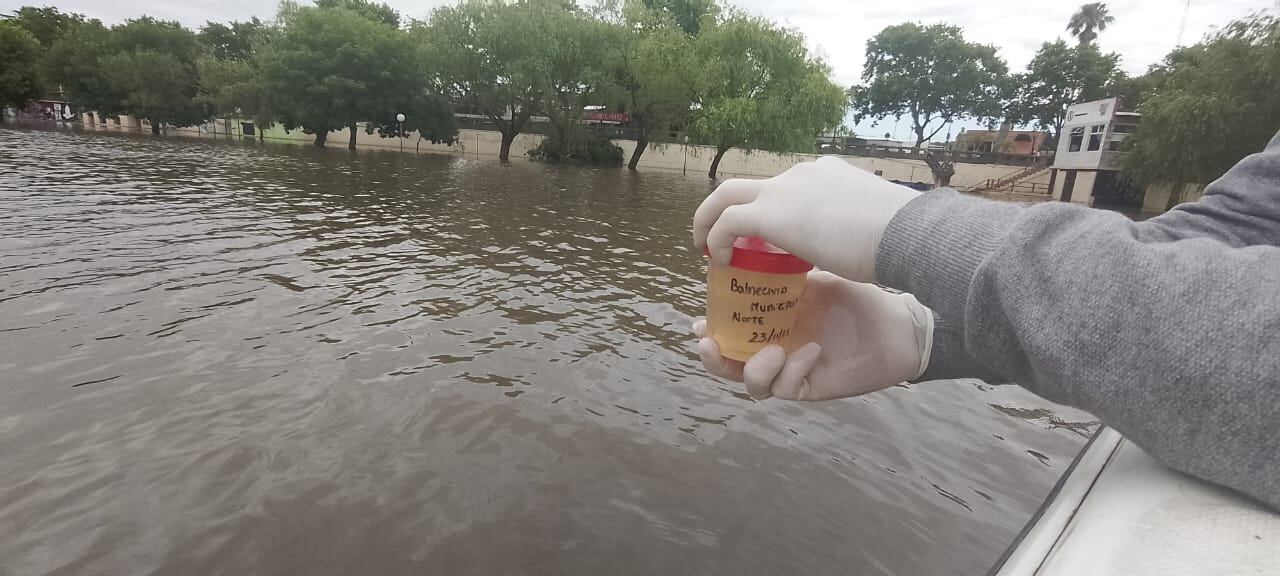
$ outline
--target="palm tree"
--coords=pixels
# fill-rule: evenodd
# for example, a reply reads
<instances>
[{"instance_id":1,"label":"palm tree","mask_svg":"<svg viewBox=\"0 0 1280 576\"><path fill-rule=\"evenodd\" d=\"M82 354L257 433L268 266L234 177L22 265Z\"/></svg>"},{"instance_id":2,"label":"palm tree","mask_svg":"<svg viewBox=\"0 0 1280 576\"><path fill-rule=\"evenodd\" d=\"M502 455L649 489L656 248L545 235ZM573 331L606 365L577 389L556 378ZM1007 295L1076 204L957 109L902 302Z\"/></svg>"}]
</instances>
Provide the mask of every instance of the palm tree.
<instances>
[{"instance_id":1,"label":"palm tree","mask_svg":"<svg viewBox=\"0 0 1280 576\"><path fill-rule=\"evenodd\" d=\"M1066 29L1078 38L1081 46L1087 45L1097 38L1099 32L1104 31L1110 23L1114 22L1114 17L1109 14L1106 4L1101 1L1082 5L1077 13L1072 16Z\"/></svg>"}]
</instances>

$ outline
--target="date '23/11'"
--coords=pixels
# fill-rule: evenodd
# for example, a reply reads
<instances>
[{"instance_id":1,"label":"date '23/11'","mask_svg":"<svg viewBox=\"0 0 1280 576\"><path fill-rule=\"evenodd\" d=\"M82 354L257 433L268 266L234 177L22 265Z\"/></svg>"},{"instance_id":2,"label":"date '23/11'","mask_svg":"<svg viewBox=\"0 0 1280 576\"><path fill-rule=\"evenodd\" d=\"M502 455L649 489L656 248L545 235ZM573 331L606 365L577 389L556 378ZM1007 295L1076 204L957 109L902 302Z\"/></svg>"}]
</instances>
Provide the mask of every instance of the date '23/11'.
<instances>
[{"instance_id":1,"label":"date '23/11'","mask_svg":"<svg viewBox=\"0 0 1280 576\"><path fill-rule=\"evenodd\" d=\"M779 342L788 337L792 329L780 329L774 328L767 332L763 332L753 331L749 343L770 343Z\"/></svg>"}]
</instances>

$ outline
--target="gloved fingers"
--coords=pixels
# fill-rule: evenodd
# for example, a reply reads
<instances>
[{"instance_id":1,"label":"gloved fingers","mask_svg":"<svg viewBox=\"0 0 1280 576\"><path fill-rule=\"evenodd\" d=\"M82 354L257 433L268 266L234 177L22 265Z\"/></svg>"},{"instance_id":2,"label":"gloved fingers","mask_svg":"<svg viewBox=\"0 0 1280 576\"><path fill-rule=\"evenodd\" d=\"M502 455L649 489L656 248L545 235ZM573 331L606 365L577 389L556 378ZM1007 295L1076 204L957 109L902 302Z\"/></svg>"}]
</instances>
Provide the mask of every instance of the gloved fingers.
<instances>
[{"instance_id":1,"label":"gloved fingers","mask_svg":"<svg viewBox=\"0 0 1280 576\"><path fill-rule=\"evenodd\" d=\"M705 370L712 375L726 379L739 382L743 381L743 362L723 357L715 340L708 337L703 337L698 342L698 351Z\"/></svg>"},{"instance_id":2,"label":"gloved fingers","mask_svg":"<svg viewBox=\"0 0 1280 576\"><path fill-rule=\"evenodd\" d=\"M838 169L846 172L845 177L854 177L879 184L891 185L892 183L876 175L872 172L854 165L839 157L833 156L825 156L817 160L818 163L830 169Z\"/></svg>"},{"instance_id":3,"label":"gloved fingers","mask_svg":"<svg viewBox=\"0 0 1280 576\"><path fill-rule=\"evenodd\" d=\"M856 167L840 158L833 156L824 156L817 159L816 163L819 165L839 168L843 169L853 167L851 168L856 168Z\"/></svg>"},{"instance_id":4,"label":"gloved fingers","mask_svg":"<svg viewBox=\"0 0 1280 576\"><path fill-rule=\"evenodd\" d=\"M694 243L697 248L702 249L706 247L708 233L727 208L737 205L747 204L755 200L759 193L762 183L757 180L731 179L718 186L700 205L694 215L693 229Z\"/></svg>"},{"instance_id":5,"label":"gloved fingers","mask_svg":"<svg viewBox=\"0 0 1280 576\"><path fill-rule=\"evenodd\" d=\"M706 246L709 250L712 262L718 265L728 265L731 260L733 250L732 245L737 238L760 235L761 216L752 204L730 206L722 211L719 217L711 227L706 236Z\"/></svg>"},{"instance_id":6,"label":"gloved fingers","mask_svg":"<svg viewBox=\"0 0 1280 576\"><path fill-rule=\"evenodd\" d=\"M784 367L787 359L786 354L782 347L777 345L768 345L757 352L744 364L743 379L748 395L757 400L763 400L772 397L772 384L775 378Z\"/></svg>"},{"instance_id":7,"label":"gloved fingers","mask_svg":"<svg viewBox=\"0 0 1280 576\"><path fill-rule=\"evenodd\" d=\"M820 345L815 342L810 342L789 355L781 369L773 379L771 386L772 395L782 399L800 401L807 400L815 400L807 377L816 365L821 355L822 350Z\"/></svg>"}]
</instances>

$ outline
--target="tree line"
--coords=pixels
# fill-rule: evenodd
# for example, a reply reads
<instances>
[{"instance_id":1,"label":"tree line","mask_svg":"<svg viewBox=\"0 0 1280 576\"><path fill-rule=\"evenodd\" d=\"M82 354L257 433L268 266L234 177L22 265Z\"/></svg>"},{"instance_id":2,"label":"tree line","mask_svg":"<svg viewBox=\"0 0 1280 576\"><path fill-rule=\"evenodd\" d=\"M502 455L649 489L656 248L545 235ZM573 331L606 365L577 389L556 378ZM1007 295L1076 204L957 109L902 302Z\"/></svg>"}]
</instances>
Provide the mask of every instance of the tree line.
<instances>
[{"instance_id":1,"label":"tree line","mask_svg":"<svg viewBox=\"0 0 1280 576\"><path fill-rule=\"evenodd\" d=\"M1261 150L1280 127L1280 20L1270 13L1256 13L1237 20L1192 46L1177 48L1143 74L1132 78L1122 70L1120 54L1102 52L1094 41L1115 20L1103 2L1084 4L1068 21L1066 28L1077 40L1074 45L1060 39L1043 43L1023 72L1010 73L994 47L967 40L958 26L908 23L886 28L867 43L862 83L849 89L852 109L861 118L906 120L911 125L916 150L956 119L975 119L993 126L1031 126L1051 132L1053 143L1060 139L1069 105L1116 96L1123 107L1143 114L1136 131L1125 142L1122 171L1135 185L1209 183L1247 155ZM944 180L954 167L929 157L936 179Z\"/></svg>"},{"instance_id":2,"label":"tree line","mask_svg":"<svg viewBox=\"0 0 1280 576\"><path fill-rule=\"evenodd\" d=\"M695 141L716 147L710 175L714 176L726 151L738 147L781 152L813 150L813 135L841 124L846 106L844 90L830 80L827 64L808 52L801 34L708 0L630 0L586 7L562 0L474 1L438 8L424 21L405 21L391 7L367 0L316 0L313 6L284 2L274 21L212 22L196 31L145 16L114 26L48 8L23 8L0 28L0 42L16 41L23 53L5 66L29 80L7 86L3 101L12 106L38 97L57 85L78 109L149 119L154 132L166 125L187 126L235 113L264 126L279 125L314 135L316 145L323 145L331 130L349 128L352 148L359 121L386 137L399 134L398 113L406 117L403 128L435 142L452 142L457 134L454 111L483 116L501 133L501 159L509 158L511 144L535 117L546 122L546 138L533 154L547 159L621 163L621 149L582 124L585 109L596 107L627 113L638 142L629 164L634 169L650 142L663 141L672 126L682 126Z\"/></svg>"},{"instance_id":3,"label":"tree line","mask_svg":"<svg viewBox=\"0 0 1280 576\"><path fill-rule=\"evenodd\" d=\"M1094 41L1114 20L1103 3L1084 4L1065 26L1077 42L1045 41L1023 72L1012 72L993 46L968 40L958 26L908 23L887 27L867 42L862 82L849 88L836 85L825 62L808 51L802 34L711 0L608 0L585 6L570 0L475 0L437 8L424 20L406 20L389 6L369 0L316 0L311 5L284 2L273 21L210 22L196 31L145 16L113 26L51 8L23 7L0 26L0 106L18 106L60 88L77 109L146 118L156 132L166 125L189 126L232 114L310 134L323 146L330 131L348 127L353 148L358 123L388 138L402 133L396 115L405 114L403 129L435 142L453 142L457 136L456 111L485 118L501 135L500 157L506 161L515 137L543 121L546 137L531 155L552 160L622 163L622 150L581 122L589 107L627 113L637 145L628 163L633 170L650 144L666 142L674 127L716 151L709 174L714 178L721 158L732 147L782 152L814 152L814 135L840 127L848 110L861 119L908 121L917 151L950 123L967 118L991 125L1034 126L1059 138L1069 104L1117 95L1145 119L1127 143L1126 173L1140 182L1208 182L1248 151L1261 147L1280 121L1280 27L1271 15L1252 15L1189 47L1177 49L1143 76L1130 77L1121 70L1119 54L1102 52ZM947 168L933 161L936 179Z\"/></svg>"}]
</instances>

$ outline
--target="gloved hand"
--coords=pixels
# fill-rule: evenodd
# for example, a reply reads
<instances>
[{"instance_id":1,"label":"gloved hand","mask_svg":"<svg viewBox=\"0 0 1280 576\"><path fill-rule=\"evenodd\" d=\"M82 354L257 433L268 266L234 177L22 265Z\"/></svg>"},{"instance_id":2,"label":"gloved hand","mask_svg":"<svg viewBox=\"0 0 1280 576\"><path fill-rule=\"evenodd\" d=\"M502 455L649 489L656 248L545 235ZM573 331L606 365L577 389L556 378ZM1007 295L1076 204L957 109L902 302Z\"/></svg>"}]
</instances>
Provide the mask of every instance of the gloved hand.
<instances>
[{"instance_id":1,"label":"gloved hand","mask_svg":"<svg viewBox=\"0 0 1280 576\"><path fill-rule=\"evenodd\" d=\"M848 281L826 272L814 271L809 274L805 291L797 305L797 318L791 342L808 342L788 355L781 346L771 345L759 351L745 363L722 357L715 340L707 336L705 319L698 319L693 326L701 359L707 371L714 375L745 383L748 394L757 400L774 396L787 400L817 401L861 395L918 378L927 369L933 337L933 314L911 295L892 293L873 285Z\"/></svg>"},{"instance_id":2,"label":"gloved hand","mask_svg":"<svg viewBox=\"0 0 1280 576\"><path fill-rule=\"evenodd\" d=\"M887 181L837 158L825 157L814 162L799 164L775 177L763 180L728 179L705 199L695 213L693 230L695 244L699 249L708 248L714 263L725 265L730 261L733 241L738 237L757 236L824 269L850 280L865 282L875 282L875 254L885 230L897 211L921 193Z\"/></svg>"}]
</instances>

